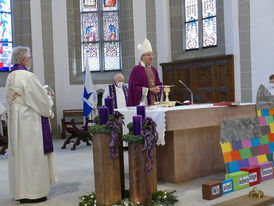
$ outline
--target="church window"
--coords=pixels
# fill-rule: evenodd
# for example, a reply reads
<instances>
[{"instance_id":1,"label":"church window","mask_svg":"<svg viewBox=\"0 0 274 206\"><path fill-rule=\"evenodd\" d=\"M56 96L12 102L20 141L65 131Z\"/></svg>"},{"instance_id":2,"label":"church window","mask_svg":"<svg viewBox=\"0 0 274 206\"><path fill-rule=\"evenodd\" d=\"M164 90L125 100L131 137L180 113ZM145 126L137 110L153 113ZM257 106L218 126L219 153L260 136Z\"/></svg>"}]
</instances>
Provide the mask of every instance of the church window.
<instances>
[{"instance_id":1,"label":"church window","mask_svg":"<svg viewBox=\"0 0 274 206\"><path fill-rule=\"evenodd\" d=\"M80 0L81 4L81 8L82 38L82 54L83 70L84 70L85 62L88 57L89 66L91 71L104 71L121 70L121 52L120 35L119 2L118 0Z\"/></svg>"},{"instance_id":2,"label":"church window","mask_svg":"<svg viewBox=\"0 0 274 206\"><path fill-rule=\"evenodd\" d=\"M0 13L1 17L0 24L0 71L7 71L9 70L11 54L12 50L13 42L12 20L11 0L1 0L0 3Z\"/></svg>"},{"instance_id":3,"label":"church window","mask_svg":"<svg viewBox=\"0 0 274 206\"><path fill-rule=\"evenodd\" d=\"M185 14L185 50L190 50L215 46L217 46L217 28L216 5L216 0L185 0L184 8Z\"/></svg>"}]
</instances>

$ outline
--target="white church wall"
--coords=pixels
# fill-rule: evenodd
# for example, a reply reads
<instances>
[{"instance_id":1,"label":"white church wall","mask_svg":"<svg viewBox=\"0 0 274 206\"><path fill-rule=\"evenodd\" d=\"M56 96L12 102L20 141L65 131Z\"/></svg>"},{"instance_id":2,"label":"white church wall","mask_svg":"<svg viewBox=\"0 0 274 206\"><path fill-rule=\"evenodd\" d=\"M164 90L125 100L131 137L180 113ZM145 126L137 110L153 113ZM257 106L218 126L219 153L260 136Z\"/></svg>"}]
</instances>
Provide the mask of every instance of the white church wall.
<instances>
[{"instance_id":1,"label":"white church wall","mask_svg":"<svg viewBox=\"0 0 274 206\"><path fill-rule=\"evenodd\" d=\"M234 56L234 75L235 95L235 101L237 101L241 102L241 74L240 57L239 36L238 12L238 1L236 0L227 1L225 0L224 3L224 13L225 35L225 51L227 55L229 54L233 54Z\"/></svg>"},{"instance_id":2,"label":"white church wall","mask_svg":"<svg viewBox=\"0 0 274 206\"><path fill-rule=\"evenodd\" d=\"M32 36L31 34L32 40L32 64L33 72L38 78L43 85L45 81L44 72L44 60L43 51L42 32L41 11L41 2L36 0L30 0L30 6L31 20Z\"/></svg>"},{"instance_id":3,"label":"white church wall","mask_svg":"<svg viewBox=\"0 0 274 206\"><path fill-rule=\"evenodd\" d=\"M160 65L158 64L166 62L170 62L172 61L171 52L171 43L170 22L170 7L169 0L155 0L156 25L157 41L157 61L159 77L160 77L161 81L163 80L162 73L162 69Z\"/></svg>"},{"instance_id":4,"label":"white church wall","mask_svg":"<svg viewBox=\"0 0 274 206\"><path fill-rule=\"evenodd\" d=\"M145 38L147 38L146 19L146 0L133 0L133 16L134 34L134 39L135 57L135 63L137 64L140 58L139 51L138 53L137 46L138 44L144 41Z\"/></svg>"},{"instance_id":5,"label":"white church wall","mask_svg":"<svg viewBox=\"0 0 274 206\"><path fill-rule=\"evenodd\" d=\"M270 75L274 73L273 58L274 60L274 1L272 0L256 1L258 0L250 0L250 22L251 26L250 30L251 34L251 59L252 81L252 92L253 102L257 101L256 100L256 96L257 90L260 84L264 84L268 88L268 79Z\"/></svg>"}]
</instances>

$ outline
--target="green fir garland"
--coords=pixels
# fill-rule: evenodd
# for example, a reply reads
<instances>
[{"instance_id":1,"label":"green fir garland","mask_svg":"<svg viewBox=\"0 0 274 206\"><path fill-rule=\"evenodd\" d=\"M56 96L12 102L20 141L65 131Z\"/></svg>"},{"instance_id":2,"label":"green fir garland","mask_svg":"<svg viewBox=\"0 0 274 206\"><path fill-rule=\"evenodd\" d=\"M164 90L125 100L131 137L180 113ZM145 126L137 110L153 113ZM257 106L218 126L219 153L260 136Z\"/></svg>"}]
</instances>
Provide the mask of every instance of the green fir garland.
<instances>
[{"instance_id":1,"label":"green fir garland","mask_svg":"<svg viewBox=\"0 0 274 206\"><path fill-rule=\"evenodd\" d=\"M95 193L94 192L88 195L85 195L78 198L82 201L79 203L79 206L92 206L96 205Z\"/></svg>"},{"instance_id":2,"label":"green fir garland","mask_svg":"<svg viewBox=\"0 0 274 206\"><path fill-rule=\"evenodd\" d=\"M170 192L164 191L159 191L152 195L152 202L148 205L146 206L171 206L175 204L178 201L177 196L173 195L176 191L175 190ZM79 206L95 206L96 204L95 194L94 192L89 195L85 195L80 197L81 203L80 201ZM112 204L112 206L143 206L145 205L137 204L136 204L130 201L129 192L127 189L126 191L123 196L124 196L122 200L118 203L116 204Z\"/></svg>"},{"instance_id":3,"label":"green fir garland","mask_svg":"<svg viewBox=\"0 0 274 206\"><path fill-rule=\"evenodd\" d=\"M132 143L138 143L143 144L144 142L144 137L140 135L137 136L132 134L133 133L128 133L130 134L124 135L123 139L125 142Z\"/></svg>"},{"instance_id":4,"label":"green fir garland","mask_svg":"<svg viewBox=\"0 0 274 206\"><path fill-rule=\"evenodd\" d=\"M108 128L107 127L106 125L101 125L98 124L94 125L88 128L89 133L94 134L110 134L111 132L112 131Z\"/></svg>"},{"instance_id":5,"label":"green fir garland","mask_svg":"<svg viewBox=\"0 0 274 206\"><path fill-rule=\"evenodd\" d=\"M129 122L131 123L128 123L127 127L129 131L129 133L125 135L124 135L123 139L125 142L132 143L139 143L141 144L145 142L145 140L144 136L140 135L136 136L137 135L133 135L133 122ZM144 121L143 124L143 130L147 130L149 129L149 125L147 125ZM153 139L156 137L152 135L151 134L151 139Z\"/></svg>"},{"instance_id":6,"label":"green fir garland","mask_svg":"<svg viewBox=\"0 0 274 206\"><path fill-rule=\"evenodd\" d=\"M100 120L99 115L96 115L94 119L95 125L92 126L88 128L89 133L94 134L111 134L111 129L107 128L107 126L105 125L101 125L99 124ZM113 114L109 114L109 120L107 121L115 122L116 120L114 115ZM124 119L124 116L120 117L123 119ZM118 129L119 131L119 128Z\"/></svg>"}]
</instances>

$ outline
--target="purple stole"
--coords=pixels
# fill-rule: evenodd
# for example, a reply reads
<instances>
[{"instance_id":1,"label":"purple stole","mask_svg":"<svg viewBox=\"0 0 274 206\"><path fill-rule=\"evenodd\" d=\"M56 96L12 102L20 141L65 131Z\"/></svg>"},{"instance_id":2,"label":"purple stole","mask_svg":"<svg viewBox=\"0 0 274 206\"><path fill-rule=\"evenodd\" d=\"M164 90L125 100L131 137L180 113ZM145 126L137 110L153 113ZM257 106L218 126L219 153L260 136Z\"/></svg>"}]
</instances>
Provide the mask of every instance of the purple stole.
<instances>
[{"instance_id":1,"label":"purple stole","mask_svg":"<svg viewBox=\"0 0 274 206\"><path fill-rule=\"evenodd\" d=\"M49 153L54 151L53 148L52 133L51 135L50 125L47 117L45 117L41 116L42 132L43 136L43 140L44 154ZM17 71L17 70L21 70L30 71L24 66L19 64L15 64L11 70L10 72Z\"/></svg>"},{"instance_id":2,"label":"purple stole","mask_svg":"<svg viewBox=\"0 0 274 206\"><path fill-rule=\"evenodd\" d=\"M109 85L109 93L113 100L114 100L113 103L114 108L117 109L118 105L117 104L117 98L116 94L115 83L111 84L113 85ZM122 88L124 93L126 104L127 105L128 94L128 90L127 86L123 85Z\"/></svg>"}]
</instances>

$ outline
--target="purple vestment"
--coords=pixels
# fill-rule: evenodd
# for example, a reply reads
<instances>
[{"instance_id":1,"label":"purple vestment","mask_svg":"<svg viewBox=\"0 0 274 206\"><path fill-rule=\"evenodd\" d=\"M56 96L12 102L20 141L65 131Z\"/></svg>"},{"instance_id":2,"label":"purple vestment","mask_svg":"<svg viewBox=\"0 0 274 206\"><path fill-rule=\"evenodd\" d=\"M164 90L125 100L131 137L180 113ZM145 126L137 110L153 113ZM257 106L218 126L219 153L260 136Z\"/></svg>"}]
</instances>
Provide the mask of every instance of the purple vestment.
<instances>
[{"instance_id":1,"label":"purple vestment","mask_svg":"<svg viewBox=\"0 0 274 206\"><path fill-rule=\"evenodd\" d=\"M135 106L139 105L142 97L142 87L150 88L149 87L149 82L147 74L144 67L140 65L136 65L131 72L129 80L128 95L128 99L127 106ZM159 77L157 70L153 67L151 67L154 74L155 80L155 86L163 85L162 84L160 80ZM148 103L150 106L150 100L148 97Z\"/></svg>"},{"instance_id":2,"label":"purple vestment","mask_svg":"<svg viewBox=\"0 0 274 206\"><path fill-rule=\"evenodd\" d=\"M114 105L113 103L113 105L116 110L118 107L117 102L117 98L115 86L115 83L114 83L110 85L109 86L109 95L112 97ZM128 89L126 85L123 85L122 87L124 94L126 103L127 105L128 95Z\"/></svg>"},{"instance_id":3,"label":"purple vestment","mask_svg":"<svg viewBox=\"0 0 274 206\"><path fill-rule=\"evenodd\" d=\"M49 122L47 117L45 117L41 116L41 123L42 127L43 139L44 152L45 154L51 152L53 152L53 144L51 132ZM17 71L17 70L21 70L30 71L24 66L19 64L15 64L11 70L10 72Z\"/></svg>"}]
</instances>

